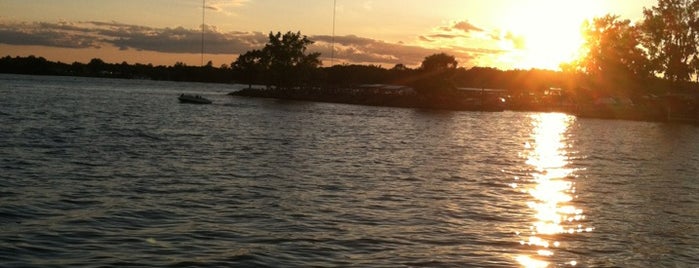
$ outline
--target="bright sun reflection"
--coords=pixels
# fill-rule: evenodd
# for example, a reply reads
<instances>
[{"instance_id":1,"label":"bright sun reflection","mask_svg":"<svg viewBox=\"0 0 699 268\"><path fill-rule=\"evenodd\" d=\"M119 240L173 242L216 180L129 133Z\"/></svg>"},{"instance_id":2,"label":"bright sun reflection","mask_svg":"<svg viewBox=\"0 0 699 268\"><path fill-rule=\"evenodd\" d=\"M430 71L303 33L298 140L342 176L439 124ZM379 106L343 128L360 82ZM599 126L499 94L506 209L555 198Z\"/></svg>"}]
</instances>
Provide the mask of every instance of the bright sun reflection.
<instances>
[{"instance_id":1,"label":"bright sun reflection","mask_svg":"<svg viewBox=\"0 0 699 268\"><path fill-rule=\"evenodd\" d=\"M569 203L573 200L575 192L574 183L571 179L574 170L565 167L568 163L565 155L567 148L564 134L575 118L564 114L551 113L532 115L533 126L532 143L525 144L525 149L529 151L527 162L534 170L531 179L532 185L527 187L526 191L531 197L531 201L527 203L533 215L534 219L530 228L531 232L528 237L521 240L519 244L532 247L536 254L518 256L516 260L524 267L547 267L550 263L544 259L555 255L555 248L561 247L561 241L556 240L558 235L593 231L590 227L585 228L580 224L575 223L585 218L582 210ZM572 260L566 263L575 267L578 261Z\"/></svg>"}]
</instances>

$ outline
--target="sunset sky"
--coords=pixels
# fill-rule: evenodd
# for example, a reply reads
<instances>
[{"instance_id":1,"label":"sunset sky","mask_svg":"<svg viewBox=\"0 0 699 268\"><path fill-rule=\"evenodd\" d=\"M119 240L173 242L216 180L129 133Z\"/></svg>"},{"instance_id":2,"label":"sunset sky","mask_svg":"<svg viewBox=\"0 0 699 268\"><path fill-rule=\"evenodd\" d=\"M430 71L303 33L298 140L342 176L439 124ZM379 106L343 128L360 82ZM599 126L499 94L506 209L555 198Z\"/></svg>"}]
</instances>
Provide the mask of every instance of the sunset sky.
<instances>
[{"instance_id":1,"label":"sunset sky","mask_svg":"<svg viewBox=\"0 0 699 268\"><path fill-rule=\"evenodd\" d=\"M374 64L389 68L398 63L414 67L431 54L445 52L456 57L462 67L483 66L505 69L558 68L559 62L571 59L582 41L580 26L585 19L610 13L635 21L641 19L643 7L655 6L655 0L370 0L336 0L335 63ZM180 61L192 66L201 64L202 0L0 0L0 56L41 56L50 60L71 63L75 61L86 62L93 58L100 58L107 62L150 63L157 65L171 65ZM333 16L333 0L206 0L205 62L210 60L217 66L233 62L239 54L265 45L269 31L299 31L316 42L309 50L322 53L324 67L330 65Z\"/></svg>"}]
</instances>

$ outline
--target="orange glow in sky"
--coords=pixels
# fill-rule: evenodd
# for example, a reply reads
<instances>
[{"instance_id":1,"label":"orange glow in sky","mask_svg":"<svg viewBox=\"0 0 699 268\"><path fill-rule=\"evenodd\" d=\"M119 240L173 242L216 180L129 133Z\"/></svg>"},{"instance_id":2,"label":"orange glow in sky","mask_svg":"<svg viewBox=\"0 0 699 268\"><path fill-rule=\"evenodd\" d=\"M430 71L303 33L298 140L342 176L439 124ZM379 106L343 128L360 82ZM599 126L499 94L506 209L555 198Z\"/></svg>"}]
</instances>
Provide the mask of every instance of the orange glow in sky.
<instances>
[{"instance_id":1,"label":"orange glow in sky","mask_svg":"<svg viewBox=\"0 0 699 268\"><path fill-rule=\"evenodd\" d=\"M316 42L310 50L322 53L327 67L330 53L334 2L336 2L336 63L376 64L389 68L399 63L415 67L428 55L444 52L456 57L462 67L480 66L507 69L525 69L534 68L557 69L561 62L573 59L581 43L580 26L584 20L610 13L635 21L641 18L643 8L655 5L656 0L488 0L443 0L439 1L413 0L300 0L296 1L206 0L206 24L211 33L207 39L205 61L211 60L215 65L230 64L240 54L260 46L266 34L272 32L300 31ZM38 1L7 0L0 3L0 51L9 56L43 56L50 60L86 62L98 56L108 62L148 63L169 65L179 62L199 65L200 42L196 41L202 22L202 0L125 0L121 1L101 0L84 1L70 0Z\"/></svg>"},{"instance_id":2,"label":"orange glow in sky","mask_svg":"<svg viewBox=\"0 0 699 268\"><path fill-rule=\"evenodd\" d=\"M513 67L525 69L534 68L556 69L563 62L572 60L576 57L576 53L583 43L583 39L579 29L583 21L603 12L603 4L598 1L587 1L583 2L577 1L538 0L526 2L510 8L502 19L503 27L509 31L515 36L520 36L522 40L521 48L503 56L503 61L508 61Z\"/></svg>"}]
</instances>

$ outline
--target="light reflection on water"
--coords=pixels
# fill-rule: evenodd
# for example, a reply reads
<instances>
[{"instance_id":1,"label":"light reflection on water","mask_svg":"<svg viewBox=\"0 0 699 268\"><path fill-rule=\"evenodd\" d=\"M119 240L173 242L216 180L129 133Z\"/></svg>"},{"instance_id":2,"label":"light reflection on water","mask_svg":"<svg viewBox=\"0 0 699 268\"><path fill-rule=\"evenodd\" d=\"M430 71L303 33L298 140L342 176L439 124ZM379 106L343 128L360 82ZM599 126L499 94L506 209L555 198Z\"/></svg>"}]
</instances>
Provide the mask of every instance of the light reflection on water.
<instances>
[{"instance_id":1,"label":"light reflection on water","mask_svg":"<svg viewBox=\"0 0 699 268\"><path fill-rule=\"evenodd\" d=\"M565 234L572 235L576 233L593 231L592 227L583 226L580 221L586 219L582 209L570 203L575 197L574 169L568 168L568 142L565 138L566 132L576 118L563 114L549 113L532 115L532 142L525 144L525 149L528 153L526 162L532 169L531 178L514 178L518 180L522 179L531 180L531 184L523 185L521 190L530 195L530 200L527 205L533 217L529 233L519 234L521 238L520 244L532 248L532 253L517 256L516 260L524 267L530 268L537 267L547 267L551 264L547 259L555 254L556 249L565 246L565 242L562 238ZM568 260L565 264L572 266L577 266L577 260ZM518 184L512 183L513 187L518 188Z\"/></svg>"},{"instance_id":2,"label":"light reflection on water","mask_svg":"<svg viewBox=\"0 0 699 268\"><path fill-rule=\"evenodd\" d=\"M0 75L0 216L0 267L117 267L126 265L142 267L398 267L699 267L699 182L699 130L696 126L574 118L559 114L452 112L227 97L228 85L75 78ZM203 94L215 101L211 106L180 105L175 99L182 91Z\"/></svg>"}]
</instances>

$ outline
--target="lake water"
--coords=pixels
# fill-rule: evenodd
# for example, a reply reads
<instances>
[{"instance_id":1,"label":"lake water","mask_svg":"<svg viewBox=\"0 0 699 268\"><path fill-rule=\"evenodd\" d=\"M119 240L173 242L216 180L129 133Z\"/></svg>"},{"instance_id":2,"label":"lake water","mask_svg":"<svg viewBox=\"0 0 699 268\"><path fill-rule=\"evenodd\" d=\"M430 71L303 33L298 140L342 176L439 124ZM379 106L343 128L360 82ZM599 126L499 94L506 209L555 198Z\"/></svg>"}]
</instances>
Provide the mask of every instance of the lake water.
<instances>
[{"instance_id":1,"label":"lake water","mask_svg":"<svg viewBox=\"0 0 699 268\"><path fill-rule=\"evenodd\" d=\"M390 108L232 97L224 95L237 87L230 85L80 78L0 75L0 267L108 267L112 266L241 267L699 267L699 126L675 124L587 119L552 113L496 112L461 112ZM176 98L180 93L197 93L213 100L213 105L179 104Z\"/></svg>"}]
</instances>

